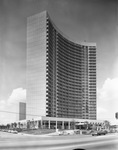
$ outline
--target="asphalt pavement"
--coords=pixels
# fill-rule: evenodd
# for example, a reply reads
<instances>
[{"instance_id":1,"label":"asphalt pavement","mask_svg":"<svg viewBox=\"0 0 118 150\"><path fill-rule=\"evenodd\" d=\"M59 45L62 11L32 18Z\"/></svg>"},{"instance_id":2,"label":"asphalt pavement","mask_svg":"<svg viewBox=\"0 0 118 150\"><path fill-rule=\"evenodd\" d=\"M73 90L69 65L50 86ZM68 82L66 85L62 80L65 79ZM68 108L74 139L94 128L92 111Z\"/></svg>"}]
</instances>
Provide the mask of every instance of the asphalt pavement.
<instances>
[{"instance_id":1,"label":"asphalt pavement","mask_svg":"<svg viewBox=\"0 0 118 150\"><path fill-rule=\"evenodd\" d=\"M118 133L116 134L109 134L104 136L100 136L82 135L64 135L66 136L61 135L61 136L54 135L48 136L50 135L43 136L45 135L39 136L32 135L18 134L8 133L4 132L0 132L0 150L83 150L118 150Z\"/></svg>"}]
</instances>

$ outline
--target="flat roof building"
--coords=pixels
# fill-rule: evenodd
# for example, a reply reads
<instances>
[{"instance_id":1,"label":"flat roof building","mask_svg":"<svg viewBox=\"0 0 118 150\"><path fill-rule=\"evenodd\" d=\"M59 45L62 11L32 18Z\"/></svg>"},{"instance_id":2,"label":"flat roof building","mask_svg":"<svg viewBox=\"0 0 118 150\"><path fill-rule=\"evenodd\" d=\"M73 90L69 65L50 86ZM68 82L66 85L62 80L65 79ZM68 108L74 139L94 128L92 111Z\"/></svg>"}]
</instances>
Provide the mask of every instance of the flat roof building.
<instances>
[{"instance_id":1,"label":"flat roof building","mask_svg":"<svg viewBox=\"0 0 118 150\"><path fill-rule=\"evenodd\" d=\"M25 120L26 118L26 103L22 102L19 102L19 119L17 120Z\"/></svg>"},{"instance_id":2,"label":"flat roof building","mask_svg":"<svg viewBox=\"0 0 118 150\"><path fill-rule=\"evenodd\" d=\"M44 12L36 14L32 16L28 17L27 22L27 102L26 109L27 119L35 118L40 116L62 118L70 118L89 119L96 120L96 43L89 43L85 42L81 43L75 42L63 34L55 25L50 18L47 12L45 10Z\"/></svg>"}]
</instances>

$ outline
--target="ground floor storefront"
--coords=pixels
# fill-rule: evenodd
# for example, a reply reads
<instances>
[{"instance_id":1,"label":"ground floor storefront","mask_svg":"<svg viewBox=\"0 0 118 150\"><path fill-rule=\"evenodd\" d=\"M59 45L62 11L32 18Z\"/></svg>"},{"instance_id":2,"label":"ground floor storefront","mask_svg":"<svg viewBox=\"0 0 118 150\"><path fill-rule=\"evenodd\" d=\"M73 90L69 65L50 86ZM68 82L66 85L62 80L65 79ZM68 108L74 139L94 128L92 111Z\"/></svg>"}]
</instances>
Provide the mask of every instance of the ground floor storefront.
<instances>
[{"instance_id":1,"label":"ground floor storefront","mask_svg":"<svg viewBox=\"0 0 118 150\"><path fill-rule=\"evenodd\" d=\"M80 129L84 127L87 129L88 128L92 126L92 127L95 126L98 128L96 129L102 128L104 125L104 121L95 120L81 119L65 118L48 117L46 117L42 116L42 117L35 118L31 120L25 120L17 122L17 125L16 126L20 128L36 129L63 129Z\"/></svg>"}]
</instances>

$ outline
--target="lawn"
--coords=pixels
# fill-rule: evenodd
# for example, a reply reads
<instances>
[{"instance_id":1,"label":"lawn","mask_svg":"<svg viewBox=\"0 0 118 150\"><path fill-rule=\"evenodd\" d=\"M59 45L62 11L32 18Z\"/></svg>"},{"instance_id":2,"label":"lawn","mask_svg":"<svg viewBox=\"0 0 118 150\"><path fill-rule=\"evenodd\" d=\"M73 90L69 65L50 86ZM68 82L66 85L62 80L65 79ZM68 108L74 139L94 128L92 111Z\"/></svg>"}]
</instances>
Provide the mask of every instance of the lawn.
<instances>
[{"instance_id":1,"label":"lawn","mask_svg":"<svg viewBox=\"0 0 118 150\"><path fill-rule=\"evenodd\" d=\"M55 131L55 129L30 129L28 130L22 131L22 133L29 134L38 135L45 134L54 133Z\"/></svg>"}]
</instances>

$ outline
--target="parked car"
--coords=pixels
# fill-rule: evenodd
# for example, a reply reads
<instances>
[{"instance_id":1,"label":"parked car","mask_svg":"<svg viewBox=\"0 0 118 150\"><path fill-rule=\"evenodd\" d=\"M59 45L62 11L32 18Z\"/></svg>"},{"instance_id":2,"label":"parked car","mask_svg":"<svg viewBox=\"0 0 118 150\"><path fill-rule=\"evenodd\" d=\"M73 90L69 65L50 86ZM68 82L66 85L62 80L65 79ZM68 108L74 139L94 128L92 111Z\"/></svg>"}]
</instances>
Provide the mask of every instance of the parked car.
<instances>
[{"instance_id":1,"label":"parked car","mask_svg":"<svg viewBox=\"0 0 118 150\"><path fill-rule=\"evenodd\" d=\"M107 133L107 131L103 130L105 131L100 130L102 131L94 131L92 134L92 136L102 135L106 135Z\"/></svg>"},{"instance_id":2,"label":"parked car","mask_svg":"<svg viewBox=\"0 0 118 150\"><path fill-rule=\"evenodd\" d=\"M65 133L62 131L58 131L58 135L63 135Z\"/></svg>"},{"instance_id":3,"label":"parked car","mask_svg":"<svg viewBox=\"0 0 118 150\"><path fill-rule=\"evenodd\" d=\"M76 129L78 130L74 130L75 135L76 134L80 134L80 130Z\"/></svg>"},{"instance_id":4,"label":"parked car","mask_svg":"<svg viewBox=\"0 0 118 150\"><path fill-rule=\"evenodd\" d=\"M17 134L18 132L19 131L13 130L12 133Z\"/></svg>"},{"instance_id":5,"label":"parked car","mask_svg":"<svg viewBox=\"0 0 118 150\"><path fill-rule=\"evenodd\" d=\"M11 130L8 130L8 133L11 133Z\"/></svg>"}]
</instances>

